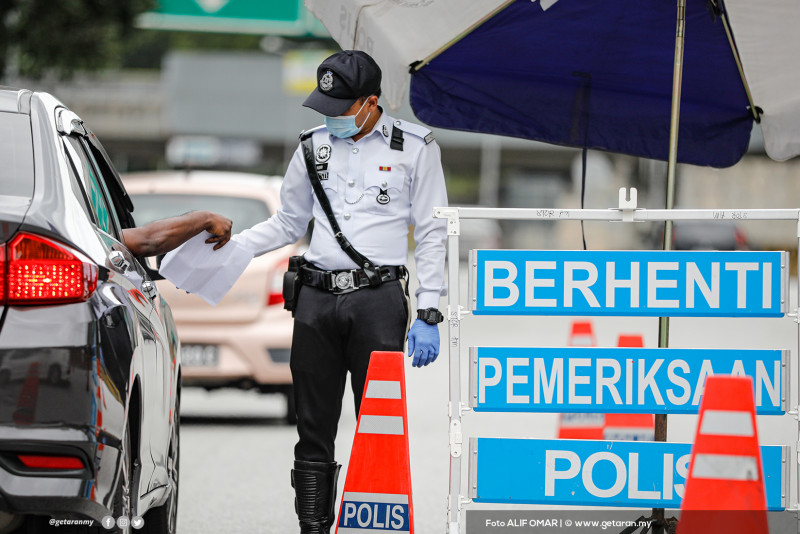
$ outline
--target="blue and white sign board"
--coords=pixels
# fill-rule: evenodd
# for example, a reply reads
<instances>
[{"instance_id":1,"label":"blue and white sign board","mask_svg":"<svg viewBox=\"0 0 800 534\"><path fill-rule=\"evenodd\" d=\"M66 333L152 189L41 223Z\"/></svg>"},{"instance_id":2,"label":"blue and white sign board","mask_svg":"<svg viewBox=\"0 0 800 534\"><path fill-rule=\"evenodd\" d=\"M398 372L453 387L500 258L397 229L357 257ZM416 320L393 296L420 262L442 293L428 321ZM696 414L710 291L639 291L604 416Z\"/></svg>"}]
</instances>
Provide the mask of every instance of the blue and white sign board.
<instances>
[{"instance_id":1,"label":"blue and white sign board","mask_svg":"<svg viewBox=\"0 0 800 534\"><path fill-rule=\"evenodd\" d=\"M409 504L409 496L404 494L359 493L355 492L344 492L342 499L342 503L337 526L337 533L346 534L373 533L410 533Z\"/></svg>"},{"instance_id":2,"label":"blue and white sign board","mask_svg":"<svg viewBox=\"0 0 800 534\"><path fill-rule=\"evenodd\" d=\"M729 374L752 377L757 414L785 414L788 374L786 370L789 352L780 350L600 348L575 347L549 348L471 347L470 352L470 406L477 411L509 412L658 413L698 413L706 377L715 374Z\"/></svg>"},{"instance_id":3,"label":"blue and white sign board","mask_svg":"<svg viewBox=\"0 0 800 534\"><path fill-rule=\"evenodd\" d=\"M788 253L768 251L562 251L540 250L471 250L470 301L473 314L480 315L591 315L638 316L781 317L788 311Z\"/></svg>"},{"instance_id":4,"label":"blue and white sign board","mask_svg":"<svg viewBox=\"0 0 800 534\"><path fill-rule=\"evenodd\" d=\"M682 500L691 456L691 444L665 442L470 438L470 497L477 503L492 503L667 508L678 509ZM779 446L761 446L768 510L783 510L786 506L785 498L789 477L788 471L790 448Z\"/></svg>"}]
</instances>

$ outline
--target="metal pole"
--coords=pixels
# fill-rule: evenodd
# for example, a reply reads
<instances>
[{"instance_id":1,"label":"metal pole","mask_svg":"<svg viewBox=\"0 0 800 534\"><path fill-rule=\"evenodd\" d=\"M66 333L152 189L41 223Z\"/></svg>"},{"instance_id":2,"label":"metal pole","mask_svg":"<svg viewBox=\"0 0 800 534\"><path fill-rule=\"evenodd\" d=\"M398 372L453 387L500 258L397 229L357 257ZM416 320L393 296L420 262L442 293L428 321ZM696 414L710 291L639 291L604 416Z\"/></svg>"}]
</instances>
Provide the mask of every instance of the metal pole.
<instances>
[{"instance_id":1,"label":"metal pole","mask_svg":"<svg viewBox=\"0 0 800 534\"><path fill-rule=\"evenodd\" d=\"M798 422L798 439L795 450L796 458L796 462L795 471L797 476L796 483L796 488L797 492L794 503L794 508L799 510L795 512L797 515L797 531L800 534L800 218L799 216L797 227L797 237L798 241L796 270L797 290L794 312L794 317L797 327L798 344L797 349L798 363L795 367L797 368L797 374L794 388L797 396L797 403L791 408L796 412L795 417ZM791 260L788 261L787 269L791 272ZM791 387L789 387L788 397L791 402ZM791 501L787 494L787 501ZM790 490L786 492L790 495Z\"/></svg>"},{"instance_id":2,"label":"metal pole","mask_svg":"<svg viewBox=\"0 0 800 534\"><path fill-rule=\"evenodd\" d=\"M452 219L448 219L448 339L450 372L449 387L450 396L449 407L450 469L450 480L448 500L448 518L447 533L452 534L460 534L461 452L461 413L460 370L460 314L459 239L457 222L454 230L450 228Z\"/></svg>"},{"instance_id":3,"label":"metal pole","mask_svg":"<svg viewBox=\"0 0 800 534\"><path fill-rule=\"evenodd\" d=\"M499 139L493 136L485 136L481 143L481 153L479 185L479 204L483 206L496 207L499 205L499 195L502 145Z\"/></svg>"},{"instance_id":4,"label":"metal pole","mask_svg":"<svg viewBox=\"0 0 800 534\"><path fill-rule=\"evenodd\" d=\"M678 5L673 79L671 113L666 200L666 209L674 209L674 204L680 108L683 67L683 60L685 33L685 14L686 0L678 0ZM667 438L667 414L656 414L655 419L654 437L656 441L666 442ZM659 348L667 348L669 344L669 317L660 317L659 322ZM673 223L670 219L665 222L663 250L672 250ZM653 517L657 522L653 533L658 534L664 532L664 508L653 508Z\"/></svg>"}]
</instances>

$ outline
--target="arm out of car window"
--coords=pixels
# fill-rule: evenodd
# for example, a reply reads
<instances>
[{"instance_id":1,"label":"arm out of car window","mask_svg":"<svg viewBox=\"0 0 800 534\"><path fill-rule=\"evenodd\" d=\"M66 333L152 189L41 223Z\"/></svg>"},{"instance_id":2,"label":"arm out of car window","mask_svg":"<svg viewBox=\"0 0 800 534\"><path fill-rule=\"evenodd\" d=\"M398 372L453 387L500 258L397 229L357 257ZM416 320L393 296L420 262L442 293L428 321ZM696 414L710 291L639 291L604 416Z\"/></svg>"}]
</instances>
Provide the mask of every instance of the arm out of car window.
<instances>
[{"instance_id":1,"label":"arm out of car window","mask_svg":"<svg viewBox=\"0 0 800 534\"><path fill-rule=\"evenodd\" d=\"M154 256L167 253L206 229L212 236L207 239L205 243L216 243L214 250L221 248L229 241L231 235L232 221L220 215L206 211L197 211L175 217L152 222L140 227L123 229L123 238L128 249L137 257Z\"/></svg>"}]
</instances>

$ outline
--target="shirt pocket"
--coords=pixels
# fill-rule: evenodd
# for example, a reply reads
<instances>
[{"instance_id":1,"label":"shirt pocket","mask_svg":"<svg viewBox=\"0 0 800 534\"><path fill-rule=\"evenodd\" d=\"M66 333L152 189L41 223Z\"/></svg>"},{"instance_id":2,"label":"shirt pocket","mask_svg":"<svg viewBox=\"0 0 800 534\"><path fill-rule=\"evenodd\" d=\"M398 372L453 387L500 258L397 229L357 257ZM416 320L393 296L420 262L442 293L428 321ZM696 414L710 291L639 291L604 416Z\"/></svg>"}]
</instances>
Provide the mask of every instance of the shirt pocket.
<instances>
[{"instance_id":1,"label":"shirt pocket","mask_svg":"<svg viewBox=\"0 0 800 534\"><path fill-rule=\"evenodd\" d=\"M405 180L405 175L399 171L371 171L364 174L364 193L365 211L372 214L390 216L397 215L406 203L403 199Z\"/></svg>"}]
</instances>

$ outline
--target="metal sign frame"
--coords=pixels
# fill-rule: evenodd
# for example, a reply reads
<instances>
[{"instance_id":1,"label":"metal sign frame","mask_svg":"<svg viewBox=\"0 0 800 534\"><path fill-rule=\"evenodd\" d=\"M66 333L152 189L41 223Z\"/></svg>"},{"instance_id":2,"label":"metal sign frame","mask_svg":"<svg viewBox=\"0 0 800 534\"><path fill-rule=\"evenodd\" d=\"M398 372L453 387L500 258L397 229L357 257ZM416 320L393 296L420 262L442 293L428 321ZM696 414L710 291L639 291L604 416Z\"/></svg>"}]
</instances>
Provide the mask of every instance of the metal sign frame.
<instances>
[{"instance_id":1,"label":"metal sign frame","mask_svg":"<svg viewBox=\"0 0 800 534\"><path fill-rule=\"evenodd\" d=\"M621 188L619 192L619 204L617 208L599 209L539 209L434 207L434 218L446 219L447 236L448 301L447 307L449 374L449 425L450 465L447 531L451 534L461 533L461 511L472 502L462 491L462 462L463 450L462 415L471 409L462 401L461 380L461 321L471 313L461 305L459 278L460 263L459 252L460 218L477 219L547 221L559 220L625 222L658 222L684 220L723 221L731 220L764 221L797 221L798 252L800 249L800 209L651 209L637 208L637 190L631 187L629 198L627 189ZM798 440L795 448L797 480L795 499L787 510L800 512L800 411L800 399L788 412L798 423ZM797 307L787 314L798 326L796 351L800 351L800 320ZM794 382L800 385L800 364ZM797 298L800 304L800 283L798 283ZM787 489L791 481L787 477ZM792 386L786 394L791 395Z\"/></svg>"}]
</instances>

